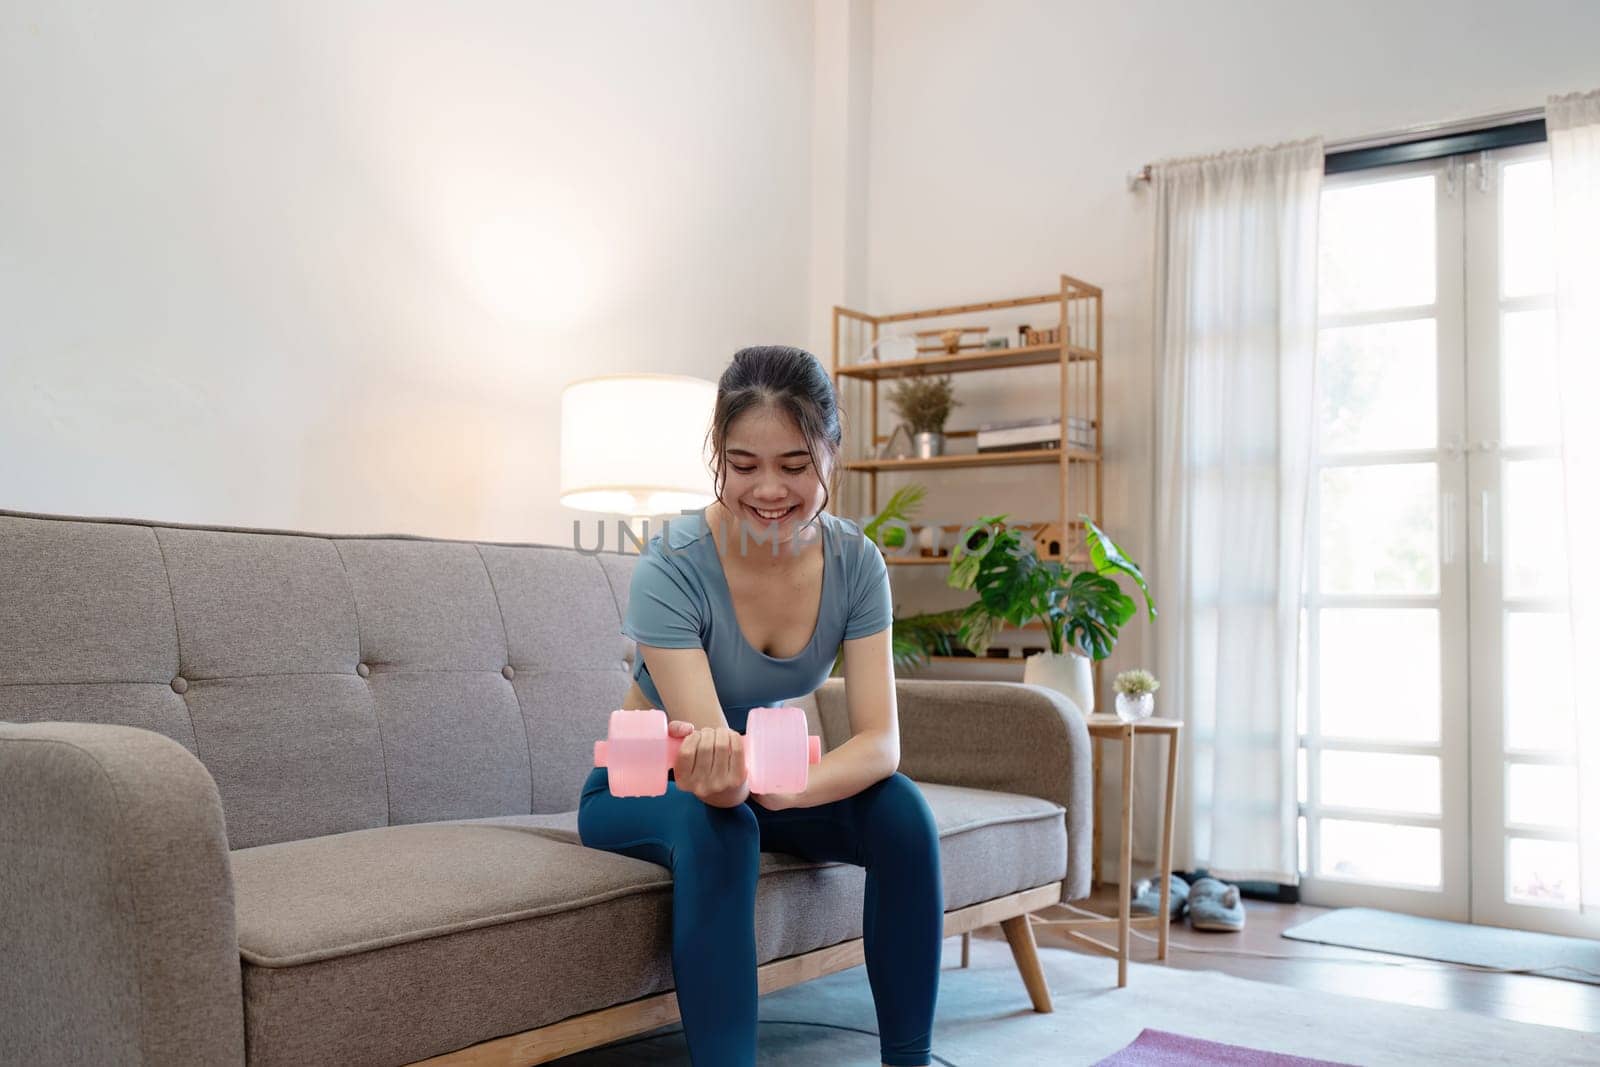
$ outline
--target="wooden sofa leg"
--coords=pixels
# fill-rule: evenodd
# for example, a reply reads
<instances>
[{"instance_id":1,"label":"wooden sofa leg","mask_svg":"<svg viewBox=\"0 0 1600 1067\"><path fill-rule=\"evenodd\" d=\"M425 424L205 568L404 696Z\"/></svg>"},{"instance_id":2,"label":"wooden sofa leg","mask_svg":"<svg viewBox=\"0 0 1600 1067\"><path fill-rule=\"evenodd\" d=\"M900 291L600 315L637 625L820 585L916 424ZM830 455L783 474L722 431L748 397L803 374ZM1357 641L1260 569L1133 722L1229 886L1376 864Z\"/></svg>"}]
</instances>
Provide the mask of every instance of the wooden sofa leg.
<instances>
[{"instance_id":1,"label":"wooden sofa leg","mask_svg":"<svg viewBox=\"0 0 1600 1067\"><path fill-rule=\"evenodd\" d=\"M1028 915L1024 914L1001 921L1001 925L1008 940L1013 956L1018 967L1036 1012L1049 1013L1053 1011L1053 1004L1039 958Z\"/></svg>"}]
</instances>

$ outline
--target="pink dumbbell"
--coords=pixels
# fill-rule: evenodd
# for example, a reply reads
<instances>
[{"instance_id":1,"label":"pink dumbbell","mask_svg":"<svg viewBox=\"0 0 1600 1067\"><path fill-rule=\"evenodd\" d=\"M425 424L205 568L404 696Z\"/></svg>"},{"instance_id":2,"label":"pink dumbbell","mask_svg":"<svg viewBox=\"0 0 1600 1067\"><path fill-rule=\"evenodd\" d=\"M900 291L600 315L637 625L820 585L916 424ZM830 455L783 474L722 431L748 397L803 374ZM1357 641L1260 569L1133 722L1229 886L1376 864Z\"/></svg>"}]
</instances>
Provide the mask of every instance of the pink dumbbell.
<instances>
[{"instance_id":1,"label":"pink dumbbell","mask_svg":"<svg viewBox=\"0 0 1600 1067\"><path fill-rule=\"evenodd\" d=\"M668 737L668 716L660 709L617 709L610 714L607 740L594 742L594 766L608 768L609 790L614 797L657 796L666 793L667 771L674 766L684 738ZM809 765L821 762L821 738L808 734L804 710L794 707L765 707L750 709L744 742L747 782L752 793L799 793L806 788Z\"/></svg>"}]
</instances>

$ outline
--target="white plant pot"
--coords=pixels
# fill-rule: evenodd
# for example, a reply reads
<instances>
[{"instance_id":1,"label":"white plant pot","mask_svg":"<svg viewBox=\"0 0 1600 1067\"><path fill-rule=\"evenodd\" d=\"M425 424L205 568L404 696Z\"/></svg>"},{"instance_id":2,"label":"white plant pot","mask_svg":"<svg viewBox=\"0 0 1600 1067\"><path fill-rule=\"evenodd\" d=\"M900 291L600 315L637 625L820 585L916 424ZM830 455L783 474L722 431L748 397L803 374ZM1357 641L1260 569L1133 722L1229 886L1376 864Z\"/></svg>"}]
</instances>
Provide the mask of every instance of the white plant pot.
<instances>
[{"instance_id":1,"label":"white plant pot","mask_svg":"<svg viewBox=\"0 0 1600 1067\"><path fill-rule=\"evenodd\" d=\"M1023 682L1053 689L1067 696L1086 716L1094 713L1095 699L1092 669L1089 658L1075 652L1055 653L1047 651L1027 657L1025 661Z\"/></svg>"},{"instance_id":2,"label":"white plant pot","mask_svg":"<svg viewBox=\"0 0 1600 1067\"><path fill-rule=\"evenodd\" d=\"M1145 693L1134 696L1118 692L1115 699L1115 713L1121 721L1131 723L1150 717L1153 712L1154 693Z\"/></svg>"}]
</instances>

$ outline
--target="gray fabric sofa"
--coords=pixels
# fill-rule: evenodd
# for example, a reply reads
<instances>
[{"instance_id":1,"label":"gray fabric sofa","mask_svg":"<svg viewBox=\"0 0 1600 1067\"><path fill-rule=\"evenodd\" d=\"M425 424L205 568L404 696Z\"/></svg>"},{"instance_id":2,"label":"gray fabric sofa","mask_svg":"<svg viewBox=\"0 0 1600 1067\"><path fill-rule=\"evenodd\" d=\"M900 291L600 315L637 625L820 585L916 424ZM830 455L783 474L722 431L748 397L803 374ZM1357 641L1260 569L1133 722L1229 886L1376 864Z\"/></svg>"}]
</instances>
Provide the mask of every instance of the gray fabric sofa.
<instances>
[{"instance_id":1,"label":"gray fabric sofa","mask_svg":"<svg viewBox=\"0 0 1600 1067\"><path fill-rule=\"evenodd\" d=\"M675 1021L670 954L671 879L665 867L581 846L576 835L576 799L609 714L626 692L635 647L618 632L636 556L552 546L478 543L404 536L341 536L0 511L0 1042L6 1063L244 1064L538 1063ZM1049 1010L1026 913L1089 894L1090 744L1080 713L1057 693L1014 683L899 681L903 771L923 789L941 830L948 935L999 922L1009 937L1035 1010ZM764 853L756 908L763 992L860 963L862 869ZM849 736L842 680L833 679L804 703L827 749Z\"/></svg>"}]
</instances>

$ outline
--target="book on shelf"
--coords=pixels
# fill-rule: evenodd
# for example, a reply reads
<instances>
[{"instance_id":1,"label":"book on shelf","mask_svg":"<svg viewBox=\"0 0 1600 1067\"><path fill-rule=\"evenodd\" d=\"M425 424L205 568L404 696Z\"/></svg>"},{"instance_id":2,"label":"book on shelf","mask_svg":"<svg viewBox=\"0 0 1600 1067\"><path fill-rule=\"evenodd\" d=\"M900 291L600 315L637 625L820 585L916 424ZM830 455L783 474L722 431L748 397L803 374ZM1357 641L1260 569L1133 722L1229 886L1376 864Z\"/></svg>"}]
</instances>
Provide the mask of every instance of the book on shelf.
<instances>
[{"instance_id":1,"label":"book on shelf","mask_svg":"<svg viewBox=\"0 0 1600 1067\"><path fill-rule=\"evenodd\" d=\"M980 424L979 431L1009 429L1023 427L1058 425L1060 421L1059 415L1045 415L1036 417L988 422Z\"/></svg>"},{"instance_id":2,"label":"book on shelf","mask_svg":"<svg viewBox=\"0 0 1600 1067\"><path fill-rule=\"evenodd\" d=\"M977 452L981 454L988 454L1023 451L1058 449L1061 447L1059 437L1045 440L1023 442L1014 444L986 445L978 448Z\"/></svg>"},{"instance_id":3,"label":"book on shelf","mask_svg":"<svg viewBox=\"0 0 1600 1067\"><path fill-rule=\"evenodd\" d=\"M1057 415L1040 418L981 424L976 436L976 447L979 452L1033 448L1059 447L1062 436L1062 421ZM1091 420L1074 416L1068 419L1066 439L1070 448L1094 448Z\"/></svg>"}]
</instances>

